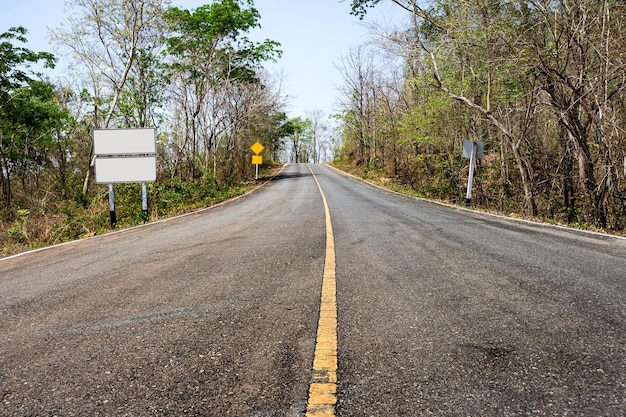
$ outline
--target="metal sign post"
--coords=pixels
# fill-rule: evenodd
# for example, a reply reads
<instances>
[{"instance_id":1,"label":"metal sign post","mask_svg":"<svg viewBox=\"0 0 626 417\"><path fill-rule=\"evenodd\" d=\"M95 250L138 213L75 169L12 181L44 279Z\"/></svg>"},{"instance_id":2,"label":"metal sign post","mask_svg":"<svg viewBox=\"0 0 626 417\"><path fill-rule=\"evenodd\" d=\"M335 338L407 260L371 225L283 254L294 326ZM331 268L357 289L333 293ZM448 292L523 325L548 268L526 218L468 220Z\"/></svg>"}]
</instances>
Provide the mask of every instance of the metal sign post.
<instances>
[{"instance_id":1,"label":"metal sign post","mask_svg":"<svg viewBox=\"0 0 626 417\"><path fill-rule=\"evenodd\" d=\"M256 169L255 180L258 180L259 171L259 167L262 163L262 156L259 155L265 148L261 143L257 141L250 148L255 154L252 158L252 164L256 166Z\"/></svg>"},{"instance_id":2,"label":"metal sign post","mask_svg":"<svg viewBox=\"0 0 626 417\"><path fill-rule=\"evenodd\" d=\"M142 213L144 221L145 223L148 219L148 200L147 189L147 185L144 181L142 184Z\"/></svg>"},{"instance_id":3,"label":"metal sign post","mask_svg":"<svg viewBox=\"0 0 626 417\"><path fill-rule=\"evenodd\" d=\"M472 142L472 150L470 158L470 164L468 181L466 199L466 205L468 206L471 204L472 196L473 179L476 163L477 146L476 142Z\"/></svg>"},{"instance_id":4,"label":"metal sign post","mask_svg":"<svg viewBox=\"0 0 626 417\"><path fill-rule=\"evenodd\" d=\"M484 142L477 142L473 141L465 140L463 146L463 157L470 158L470 164L466 197L466 205L469 206L471 205L474 174L476 169L476 163L477 159L482 159L484 151Z\"/></svg>"},{"instance_id":5,"label":"metal sign post","mask_svg":"<svg viewBox=\"0 0 626 417\"><path fill-rule=\"evenodd\" d=\"M116 216L115 207L114 192L114 188L113 184L108 184L109 190L109 198L110 216L110 220L111 228L114 229L116 225Z\"/></svg>"}]
</instances>

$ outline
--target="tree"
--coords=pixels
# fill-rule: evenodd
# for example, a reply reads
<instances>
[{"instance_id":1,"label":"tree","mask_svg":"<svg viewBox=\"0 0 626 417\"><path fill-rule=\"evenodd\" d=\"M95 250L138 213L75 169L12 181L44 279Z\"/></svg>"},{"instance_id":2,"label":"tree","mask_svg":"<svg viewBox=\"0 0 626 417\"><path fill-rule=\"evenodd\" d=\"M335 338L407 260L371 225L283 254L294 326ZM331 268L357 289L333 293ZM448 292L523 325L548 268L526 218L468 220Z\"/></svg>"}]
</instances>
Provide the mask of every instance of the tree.
<instances>
[{"instance_id":1,"label":"tree","mask_svg":"<svg viewBox=\"0 0 626 417\"><path fill-rule=\"evenodd\" d=\"M181 119L178 121L176 169L182 176L184 160L193 178L209 173L209 154L213 153L214 177L220 148L223 144L228 153L232 150L230 145L237 137L237 129L251 113L240 111L248 106L232 105L252 93L261 86L257 73L264 61L276 59L280 54L278 43L270 40L258 43L250 41L245 34L251 29L259 25L260 16L252 1L222 0L198 8L192 11L170 8L165 15L172 35L167 39L167 48L170 59L169 70L172 92L175 97ZM198 161L204 161L199 170Z\"/></svg>"},{"instance_id":2,"label":"tree","mask_svg":"<svg viewBox=\"0 0 626 417\"><path fill-rule=\"evenodd\" d=\"M351 138L356 145L357 163L367 165L376 155L376 142L377 130L375 114L377 110L377 69L374 64L375 53L362 46L357 48L352 48L349 53L343 60L339 68L344 80L343 95L341 104L349 116L345 119L350 125Z\"/></svg>"},{"instance_id":3,"label":"tree","mask_svg":"<svg viewBox=\"0 0 626 417\"><path fill-rule=\"evenodd\" d=\"M311 162L313 151L312 147L313 143L312 124L311 120L298 117L296 117L288 120L287 124L284 128L285 132L289 132L289 160L294 163L306 163Z\"/></svg>"},{"instance_id":4,"label":"tree","mask_svg":"<svg viewBox=\"0 0 626 417\"><path fill-rule=\"evenodd\" d=\"M310 126L312 143L311 147L312 151L312 163L319 163L323 161L327 161L330 152L329 145L327 138L327 135L329 131L329 127L325 120L325 116L322 110L319 109L307 112L307 117L311 122L311 128Z\"/></svg>"},{"instance_id":5,"label":"tree","mask_svg":"<svg viewBox=\"0 0 626 417\"><path fill-rule=\"evenodd\" d=\"M147 124L146 115L152 103L145 100L153 97L147 90L149 72L146 65L154 61L154 51L158 49L165 28L162 18L168 0L71 0L67 3L70 9L77 10L76 14L69 16L60 28L51 32L52 39L58 44L70 50L89 81L88 88L94 107L92 126L96 128L109 128L120 106L120 100L126 99L126 106L122 105L126 117L119 124L124 125L131 113L139 118L138 124ZM83 193L87 192L92 170L88 168L85 177ZM133 92L128 90L128 80L132 80L139 91ZM87 160L90 168L93 154L93 143ZM129 112L128 103L137 105L136 111Z\"/></svg>"},{"instance_id":6,"label":"tree","mask_svg":"<svg viewBox=\"0 0 626 417\"><path fill-rule=\"evenodd\" d=\"M7 32L0 34L0 101L1 106L10 100L12 90L19 88L33 81L32 75L26 71L30 65L42 61L45 68L54 68L56 60L53 55L47 52L34 52L26 48L20 46L16 46L10 41L16 41L20 43L26 43L28 42L25 36L28 32L24 27L15 27L9 29Z\"/></svg>"},{"instance_id":7,"label":"tree","mask_svg":"<svg viewBox=\"0 0 626 417\"><path fill-rule=\"evenodd\" d=\"M532 29L531 33L536 35L526 37L530 63L536 77L541 81L542 89L550 96L550 103L574 151L578 166L578 175L584 199L588 205L587 218L599 227L607 227L606 201L611 182L615 182L616 171L611 168L622 162L613 157L615 150L611 148L611 130L607 122L617 106L621 106L626 80L626 59L623 53L615 53L624 47L622 22L626 19L626 12L620 1L564 0L548 3L532 0L523 9L523 27ZM563 152L567 152L566 144Z\"/></svg>"},{"instance_id":8,"label":"tree","mask_svg":"<svg viewBox=\"0 0 626 417\"><path fill-rule=\"evenodd\" d=\"M526 210L531 214L538 213L540 203L550 212L561 206L569 221L579 220L603 228L610 224L618 228L626 208L626 196L619 185L626 181L626 172L615 168L622 165L626 154L621 137L624 113L624 93L626 85L623 28L626 12L621 2L614 0L563 0L553 1L531 0L502 1L480 0L473 1L445 0L419 2L412 0L391 0L412 14L414 26L406 32L422 52L413 54L429 74L432 85L473 112L471 123L460 127L487 140L490 152L500 160L502 184L507 187L519 181L523 188ZM352 0L352 13L361 17L381 0ZM508 163L514 164L519 172L518 179L509 175ZM553 201L556 189L560 194L562 203ZM415 66L413 60L404 65L413 70Z\"/></svg>"},{"instance_id":9,"label":"tree","mask_svg":"<svg viewBox=\"0 0 626 417\"><path fill-rule=\"evenodd\" d=\"M352 0L351 4L352 10L352 14L362 19L366 14L368 9L374 7L383 0ZM416 4L415 0L393 0L391 1L406 10L411 12L415 10Z\"/></svg>"},{"instance_id":10,"label":"tree","mask_svg":"<svg viewBox=\"0 0 626 417\"><path fill-rule=\"evenodd\" d=\"M524 193L525 209L532 217L537 214L532 168L527 142L537 108L536 93L527 78L526 67L520 65L518 44L514 35L517 13L509 5L486 1L471 3L453 1L444 3L440 12L431 11L430 21L438 21L438 28L422 35L422 46L427 52L431 59L436 87L481 116L499 135L500 146L511 152L518 170ZM437 51L445 55L446 65L454 80L445 80L439 69ZM484 127L478 128L483 131L481 140L494 135ZM505 70L496 71L496 67Z\"/></svg>"},{"instance_id":11,"label":"tree","mask_svg":"<svg viewBox=\"0 0 626 417\"><path fill-rule=\"evenodd\" d=\"M0 35L0 175L4 205L10 208L12 197L12 175L17 172L21 179L22 185L25 189L30 174L40 172L42 164L46 163L46 155L53 139L50 131L60 124L65 115L59 109L55 101L53 87L48 83L33 79L31 74L27 72L29 65L43 61L44 67L53 68L55 60L52 54L44 52L34 52L21 46L16 46L12 42L26 43L27 30L19 26Z\"/></svg>"}]
</instances>

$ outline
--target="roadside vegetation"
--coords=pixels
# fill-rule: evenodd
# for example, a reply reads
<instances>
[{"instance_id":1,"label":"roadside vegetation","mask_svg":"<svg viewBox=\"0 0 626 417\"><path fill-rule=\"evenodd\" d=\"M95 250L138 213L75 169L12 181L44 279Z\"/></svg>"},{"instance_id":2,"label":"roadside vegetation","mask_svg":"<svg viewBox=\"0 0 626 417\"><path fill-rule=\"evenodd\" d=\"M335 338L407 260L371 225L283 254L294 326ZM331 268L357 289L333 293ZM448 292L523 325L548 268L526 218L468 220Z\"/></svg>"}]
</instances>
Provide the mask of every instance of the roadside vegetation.
<instances>
[{"instance_id":1,"label":"roadside vegetation","mask_svg":"<svg viewBox=\"0 0 626 417\"><path fill-rule=\"evenodd\" d=\"M28 47L28 32L20 21L10 28L0 28L0 257L29 249L110 231L108 189L105 184L94 184L92 133L94 129L133 128L156 128L158 180L148 186L149 211L147 220L141 211L141 184L115 184L117 227L124 227L204 207L241 194L255 186L255 170L251 163L250 145L259 140L265 147L261 176L268 175L289 152L289 136L306 130L305 121L288 118L278 84L263 67L281 56L280 44L273 40L251 41L248 34L260 25L260 16L251 0L218 0L191 10L180 9L167 0L68 0L66 19L49 33L55 53L31 51ZM56 66L61 66L60 76L52 80L48 74Z\"/></svg>"},{"instance_id":2,"label":"roadside vegetation","mask_svg":"<svg viewBox=\"0 0 626 417\"><path fill-rule=\"evenodd\" d=\"M88 202L73 200L62 200L55 202L43 202L32 209L17 209L12 221L2 222L0 233L1 257L7 256L36 248L107 233L113 229L110 224L108 190L105 186L100 188L90 197ZM119 184L115 186L117 222L115 227L121 229L173 216L191 212L222 202L250 191L269 179L273 170L280 169L279 164L272 168L267 164L263 169L258 182L253 180L235 185L218 186L213 179L182 180L175 178L148 184L148 193L149 209L147 218L143 216L141 198L141 184Z\"/></svg>"},{"instance_id":3,"label":"roadside vegetation","mask_svg":"<svg viewBox=\"0 0 626 417\"><path fill-rule=\"evenodd\" d=\"M369 43L353 48L338 66L343 76L343 97L338 118L341 123L341 143L336 164L357 174L428 197L464 205L469 163L462 158L463 140L485 142L485 154L476 172L472 205L483 209L601 231L622 233L626 225L626 54L625 28L626 10L622 2L610 0L558 0L472 1L352 0L353 13L361 16L382 1L391 1L406 12L405 28L375 28L376 36Z\"/></svg>"}]
</instances>

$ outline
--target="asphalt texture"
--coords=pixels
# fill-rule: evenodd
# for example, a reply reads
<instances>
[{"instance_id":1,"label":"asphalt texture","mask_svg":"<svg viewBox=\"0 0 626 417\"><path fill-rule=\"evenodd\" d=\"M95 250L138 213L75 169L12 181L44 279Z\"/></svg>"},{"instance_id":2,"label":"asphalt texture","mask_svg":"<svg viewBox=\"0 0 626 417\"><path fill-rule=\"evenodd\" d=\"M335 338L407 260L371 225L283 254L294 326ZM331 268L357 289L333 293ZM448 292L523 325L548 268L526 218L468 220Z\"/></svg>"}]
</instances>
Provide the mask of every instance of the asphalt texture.
<instances>
[{"instance_id":1,"label":"asphalt texture","mask_svg":"<svg viewBox=\"0 0 626 417\"><path fill-rule=\"evenodd\" d=\"M321 195L310 171L314 172L328 201L334 232L336 257L338 352L336 416L626 416L626 240L530 224L431 203L386 192L347 177L324 165L288 165L283 172L259 190L229 203L191 215L0 260L0 416L304 416L315 345L325 253L325 219Z\"/></svg>"}]
</instances>

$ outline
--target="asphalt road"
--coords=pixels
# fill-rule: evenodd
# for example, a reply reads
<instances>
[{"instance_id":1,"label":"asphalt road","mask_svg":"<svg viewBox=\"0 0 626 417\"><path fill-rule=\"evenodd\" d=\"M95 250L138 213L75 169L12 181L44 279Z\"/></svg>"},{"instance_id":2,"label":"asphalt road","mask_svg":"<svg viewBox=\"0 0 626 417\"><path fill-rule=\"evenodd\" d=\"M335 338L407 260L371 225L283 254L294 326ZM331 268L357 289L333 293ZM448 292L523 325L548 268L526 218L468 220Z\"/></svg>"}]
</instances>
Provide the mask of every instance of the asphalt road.
<instances>
[{"instance_id":1,"label":"asphalt road","mask_svg":"<svg viewBox=\"0 0 626 417\"><path fill-rule=\"evenodd\" d=\"M337 416L624 416L626 408L626 240L522 223L395 195L350 179L325 166L290 165L270 183L247 196L200 213L0 260L0 416L301 416L305 414L315 348L326 246L323 199L311 172L316 175L329 206L334 233L336 267L337 331Z\"/></svg>"}]
</instances>

